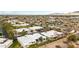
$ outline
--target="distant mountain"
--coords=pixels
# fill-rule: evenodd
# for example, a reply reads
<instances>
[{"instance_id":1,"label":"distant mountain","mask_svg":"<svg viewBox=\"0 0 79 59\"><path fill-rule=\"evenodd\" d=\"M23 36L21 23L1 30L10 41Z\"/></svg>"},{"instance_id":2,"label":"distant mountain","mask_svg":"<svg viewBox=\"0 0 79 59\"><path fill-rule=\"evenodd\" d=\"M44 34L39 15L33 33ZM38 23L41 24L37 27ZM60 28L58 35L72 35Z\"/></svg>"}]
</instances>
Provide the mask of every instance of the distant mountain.
<instances>
[{"instance_id":1,"label":"distant mountain","mask_svg":"<svg viewBox=\"0 0 79 59\"><path fill-rule=\"evenodd\" d=\"M79 15L79 11L73 11L75 12L70 12L66 14L68 15Z\"/></svg>"},{"instance_id":2,"label":"distant mountain","mask_svg":"<svg viewBox=\"0 0 79 59\"><path fill-rule=\"evenodd\" d=\"M65 15L65 13L52 13L49 15Z\"/></svg>"},{"instance_id":3,"label":"distant mountain","mask_svg":"<svg viewBox=\"0 0 79 59\"><path fill-rule=\"evenodd\" d=\"M75 12L71 12L74 13L79 13L79 11L73 11Z\"/></svg>"},{"instance_id":4,"label":"distant mountain","mask_svg":"<svg viewBox=\"0 0 79 59\"><path fill-rule=\"evenodd\" d=\"M53 13L49 15L79 15L79 11L74 11L74 12L62 13Z\"/></svg>"}]
</instances>

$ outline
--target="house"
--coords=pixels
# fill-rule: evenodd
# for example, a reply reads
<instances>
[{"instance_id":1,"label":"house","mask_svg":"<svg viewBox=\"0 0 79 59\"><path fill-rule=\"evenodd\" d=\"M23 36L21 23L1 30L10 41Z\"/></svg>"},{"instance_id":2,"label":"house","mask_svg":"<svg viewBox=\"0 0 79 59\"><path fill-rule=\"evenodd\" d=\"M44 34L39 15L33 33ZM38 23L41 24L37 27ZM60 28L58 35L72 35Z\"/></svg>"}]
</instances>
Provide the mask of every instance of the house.
<instances>
[{"instance_id":1,"label":"house","mask_svg":"<svg viewBox=\"0 0 79 59\"><path fill-rule=\"evenodd\" d=\"M16 29L14 30L18 33L23 31L27 31L29 35L30 32L30 34L33 33L40 31L44 28L39 26L33 26L35 27L23 28Z\"/></svg>"},{"instance_id":2,"label":"house","mask_svg":"<svg viewBox=\"0 0 79 59\"><path fill-rule=\"evenodd\" d=\"M20 29L15 29L16 31L17 32L28 31L26 32L31 31L27 28L18 28Z\"/></svg>"},{"instance_id":3,"label":"house","mask_svg":"<svg viewBox=\"0 0 79 59\"><path fill-rule=\"evenodd\" d=\"M39 34L40 33L34 33L36 34L22 36L23 37L17 37L18 42L24 47L24 48L29 46L30 45L37 42L36 41L36 40L40 40L38 39L42 37L45 41L46 37Z\"/></svg>"},{"instance_id":4,"label":"house","mask_svg":"<svg viewBox=\"0 0 79 59\"><path fill-rule=\"evenodd\" d=\"M29 29L35 31L43 29L43 27L39 26L32 26L34 27L29 27Z\"/></svg>"},{"instance_id":5,"label":"house","mask_svg":"<svg viewBox=\"0 0 79 59\"><path fill-rule=\"evenodd\" d=\"M22 24L15 24L12 26L28 26L30 24L24 23Z\"/></svg>"},{"instance_id":6,"label":"house","mask_svg":"<svg viewBox=\"0 0 79 59\"><path fill-rule=\"evenodd\" d=\"M63 35L63 33L61 32L59 32L52 30L49 31L40 33L43 35L50 38L50 37L54 37L52 38L57 37L62 37Z\"/></svg>"},{"instance_id":7,"label":"house","mask_svg":"<svg viewBox=\"0 0 79 59\"><path fill-rule=\"evenodd\" d=\"M37 43L41 43L36 41L40 41L40 37L42 40L42 42L46 41L48 36L48 38L55 37L62 37L63 32L62 34L62 32L59 32L52 30L51 31L43 32L39 34L40 33L35 33L30 35L20 36L22 37L17 37L18 42L25 48L26 47L27 47L32 44Z\"/></svg>"},{"instance_id":8,"label":"house","mask_svg":"<svg viewBox=\"0 0 79 59\"><path fill-rule=\"evenodd\" d=\"M13 40L9 40L8 38L8 40L5 38L0 38L0 48L6 48L10 47L10 46L13 42Z\"/></svg>"},{"instance_id":9,"label":"house","mask_svg":"<svg viewBox=\"0 0 79 59\"><path fill-rule=\"evenodd\" d=\"M16 19L14 20L8 20L7 22L12 24L14 26L28 26L30 24L23 22L20 21Z\"/></svg>"},{"instance_id":10,"label":"house","mask_svg":"<svg viewBox=\"0 0 79 59\"><path fill-rule=\"evenodd\" d=\"M29 27L29 28L31 31L31 33L42 32L44 28L40 26L32 26L34 27Z\"/></svg>"}]
</instances>

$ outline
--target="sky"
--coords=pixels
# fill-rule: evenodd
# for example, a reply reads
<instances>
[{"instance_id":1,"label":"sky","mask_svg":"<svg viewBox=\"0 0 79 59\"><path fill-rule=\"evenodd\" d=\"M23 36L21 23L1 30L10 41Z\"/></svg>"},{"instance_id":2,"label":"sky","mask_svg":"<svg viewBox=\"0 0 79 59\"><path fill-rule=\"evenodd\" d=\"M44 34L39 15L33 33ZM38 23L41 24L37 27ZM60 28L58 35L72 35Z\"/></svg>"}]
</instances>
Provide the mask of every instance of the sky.
<instances>
[{"instance_id":1,"label":"sky","mask_svg":"<svg viewBox=\"0 0 79 59\"><path fill-rule=\"evenodd\" d=\"M59 13L68 12L79 11L79 0L0 0L0 11L30 11L26 14L30 13L28 14L31 14L30 10L31 12L32 10L32 15L33 13L38 14L42 14L40 13L45 14L52 12L50 13ZM4 12L7 13L13 13L11 12ZM42 12L41 13L41 11L42 11ZM2 12L0 12L0 13L1 13Z\"/></svg>"}]
</instances>

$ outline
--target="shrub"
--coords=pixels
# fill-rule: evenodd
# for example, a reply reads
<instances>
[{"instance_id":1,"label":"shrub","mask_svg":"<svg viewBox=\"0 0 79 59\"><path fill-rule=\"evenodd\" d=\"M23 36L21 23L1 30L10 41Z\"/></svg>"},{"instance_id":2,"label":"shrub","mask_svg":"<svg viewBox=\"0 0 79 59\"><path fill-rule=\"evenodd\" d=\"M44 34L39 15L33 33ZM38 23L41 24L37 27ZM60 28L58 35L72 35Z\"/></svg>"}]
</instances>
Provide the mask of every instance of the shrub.
<instances>
[{"instance_id":1,"label":"shrub","mask_svg":"<svg viewBox=\"0 0 79 59\"><path fill-rule=\"evenodd\" d=\"M77 39L76 35L71 35L67 38L69 42L70 41L76 42L77 40Z\"/></svg>"},{"instance_id":2,"label":"shrub","mask_svg":"<svg viewBox=\"0 0 79 59\"><path fill-rule=\"evenodd\" d=\"M69 45L68 48L75 48L75 46L73 45Z\"/></svg>"}]
</instances>

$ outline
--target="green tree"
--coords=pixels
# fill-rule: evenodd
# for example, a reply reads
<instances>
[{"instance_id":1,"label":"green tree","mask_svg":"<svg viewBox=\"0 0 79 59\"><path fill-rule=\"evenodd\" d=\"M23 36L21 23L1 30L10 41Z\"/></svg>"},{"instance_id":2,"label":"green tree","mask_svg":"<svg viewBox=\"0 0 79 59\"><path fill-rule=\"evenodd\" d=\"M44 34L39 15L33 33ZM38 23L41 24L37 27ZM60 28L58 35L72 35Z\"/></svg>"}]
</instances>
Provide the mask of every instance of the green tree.
<instances>
[{"instance_id":1,"label":"green tree","mask_svg":"<svg viewBox=\"0 0 79 59\"><path fill-rule=\"evenodd\" d=\"M8 23L3 23L2 28L3 26L3 28L7 34L5 34L9 36L8 37L9 39L13 39L14 37L14 33L12 24Z\"/></svg>"},{"instance_id":2,"label":"green tree","mask_svg":"<svg viewBox=\"0 0 79 59\"><path fill-rule=\"evenodd\" d=\"M0 36L2 36L2 33L0 33Z\"/></svg>"}]
</instances>

